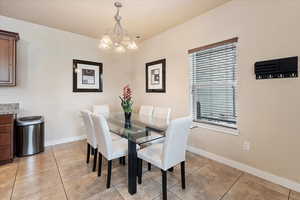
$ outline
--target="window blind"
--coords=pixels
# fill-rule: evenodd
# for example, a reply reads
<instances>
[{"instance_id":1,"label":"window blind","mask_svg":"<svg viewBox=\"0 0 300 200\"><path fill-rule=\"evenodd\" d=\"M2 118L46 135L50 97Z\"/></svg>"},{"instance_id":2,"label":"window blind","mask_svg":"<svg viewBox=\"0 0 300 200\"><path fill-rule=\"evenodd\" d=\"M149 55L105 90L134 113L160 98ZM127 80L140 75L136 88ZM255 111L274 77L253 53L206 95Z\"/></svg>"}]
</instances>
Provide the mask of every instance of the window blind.
<instances>
[{"instance_id":1,"label":"window blind","mask_svg":"<svg viewBox=\"0 0 300 200\"><path fill-rule=\"evenodd\" d=\"M237 115L236 110L236 70L237 66L236 59L236 52L237 38L229 40L189 51L192 69L191 72L191 83L192 103L193 117L195 121L212 123L223 126L235 128Z\"/></svg>"}]
</instances>

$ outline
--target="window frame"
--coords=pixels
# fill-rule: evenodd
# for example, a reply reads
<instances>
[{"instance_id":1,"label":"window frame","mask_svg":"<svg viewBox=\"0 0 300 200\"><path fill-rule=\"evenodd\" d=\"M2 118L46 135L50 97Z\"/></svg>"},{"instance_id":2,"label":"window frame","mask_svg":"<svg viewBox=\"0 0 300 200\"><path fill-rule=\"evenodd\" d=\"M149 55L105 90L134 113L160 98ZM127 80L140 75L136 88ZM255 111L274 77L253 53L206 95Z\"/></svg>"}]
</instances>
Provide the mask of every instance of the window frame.
<instances>
[{"instance_id":1,"label":"window frame","mask_svg":"<svg viewBox=\"0 0 300 200\"><path fill-rule=\"evenodd\" d=\"M206 120L195 120L193 116L193 125L197 127L213 130L214 130L218 132L229 133L234 135L238 135L239 134L238 125L238 108L237 110L238 104L238 90L238 77L237 75L238 71L238 67L236 67L235 70L236 78L233 84L235 88L234 91L234 95L233 99L234 103L234 107L236 115L236 123L231 126L231 125L224 123L220 122L222 120L214 122ZM238 49L238 37L237 37L230 39L219 42L188 50L189 62L189 67L190 71L189 76L189 82L190 104L190 112L192 117L194 112L193 107L193 77L192 79L193 71L193 60L191 54L201 51L206 50L220 46L228 44L236 43L236 49ZM237 57L238 53L236 50L236 57ZM236 63L238 59L236 58Z\"/></svg>"}]
</instances>

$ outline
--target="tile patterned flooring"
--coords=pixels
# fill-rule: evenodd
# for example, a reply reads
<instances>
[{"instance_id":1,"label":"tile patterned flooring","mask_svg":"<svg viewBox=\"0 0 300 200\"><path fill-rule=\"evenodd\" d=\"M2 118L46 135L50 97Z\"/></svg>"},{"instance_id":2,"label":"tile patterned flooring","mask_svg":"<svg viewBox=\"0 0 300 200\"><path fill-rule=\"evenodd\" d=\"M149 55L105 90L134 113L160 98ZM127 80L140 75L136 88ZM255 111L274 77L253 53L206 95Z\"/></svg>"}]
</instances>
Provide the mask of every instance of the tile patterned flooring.
<instances>
[{"instance_id":1,"label":"tile patterned flooring","mask_svg":"<svg viewBox=\"0 0 300 200\"><path fill-rule=\"evenodd\" d=\"M106 189L106 174L107 162L103 160L102 176L97 178L97 173L92 172L92 162L86 165L86 145L85 141L79 141L70 143L58 145L47 148L44 153L29 157L15 159L14 163L0 166L0 200L12 199L13 200L25 199L32 200L78 200L82 199L95 200L158 200L162 198L161 193L161 174L159 169L153 167L151 172L146 170L146 164L144 164L143 184L138 186L138 193L132 196L127 193L127 166L120 166L117 160L113 162L112 179L112 185L110 189ZM187 153L186 172L187 189L182 190L180 184L180 167L175 167L174 172L168 174L168 199L171 200L300 200L300 193L298 193L227 166L191 153Z\"/></svg>"}]
</instances>

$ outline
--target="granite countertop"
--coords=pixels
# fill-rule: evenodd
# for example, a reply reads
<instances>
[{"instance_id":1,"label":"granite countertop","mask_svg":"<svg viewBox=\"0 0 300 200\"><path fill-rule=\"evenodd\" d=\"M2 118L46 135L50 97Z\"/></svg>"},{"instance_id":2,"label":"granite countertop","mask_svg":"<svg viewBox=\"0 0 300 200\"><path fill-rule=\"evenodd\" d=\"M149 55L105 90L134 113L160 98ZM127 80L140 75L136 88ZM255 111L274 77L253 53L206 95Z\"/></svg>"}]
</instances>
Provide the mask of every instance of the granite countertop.
<instances>
[{"instance_id":1,"label":"granite countertop","mask_svg":"<svg viewBox=\"0 0 300 200\"><path fill-rule=\"evenodd\" d=\"M19 103L0 103L0 115L9 114L17 114L19 110Z\"/></svg>"}]
</instances>

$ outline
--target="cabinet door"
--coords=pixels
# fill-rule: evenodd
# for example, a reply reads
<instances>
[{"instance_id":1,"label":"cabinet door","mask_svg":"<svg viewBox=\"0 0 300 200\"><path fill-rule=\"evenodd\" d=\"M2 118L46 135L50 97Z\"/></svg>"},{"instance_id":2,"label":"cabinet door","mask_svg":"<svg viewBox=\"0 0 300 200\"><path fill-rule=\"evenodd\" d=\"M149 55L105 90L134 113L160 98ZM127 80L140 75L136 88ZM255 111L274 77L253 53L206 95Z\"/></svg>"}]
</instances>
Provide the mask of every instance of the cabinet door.
<instances>
[{"instance_id":1,"label":"cabinet door","mask_svg":"<svg viewBox=\"0 0 300 200\"><path fill-rule=\"evenodd\" d=\"M0 115L0 164L12 161L13 157L13 119L14 121L13 115Z\"/></svg>"},{"instance_id":2,"label":"cabinet door","mask_svg":"<svg viewBox=\"0 0 300 200\"><path fill-rule=\"evenodd\" d=\"M15 42L13 38L6 36L1 36L0 34L0 86L14 86L15 84Z\"/></svg>"}]
</instances>

